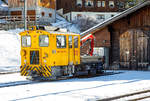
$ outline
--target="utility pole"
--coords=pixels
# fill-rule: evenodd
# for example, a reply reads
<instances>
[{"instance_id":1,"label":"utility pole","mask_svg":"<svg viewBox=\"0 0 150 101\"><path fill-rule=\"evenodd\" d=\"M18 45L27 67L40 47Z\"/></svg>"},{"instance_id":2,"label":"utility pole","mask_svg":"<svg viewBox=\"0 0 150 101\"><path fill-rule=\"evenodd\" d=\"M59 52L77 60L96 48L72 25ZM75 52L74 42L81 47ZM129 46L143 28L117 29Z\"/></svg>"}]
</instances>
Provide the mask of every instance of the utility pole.
<instances>
[{"instance_id":1,"label":"utility pole","mask_svg":"<svg viewBox=\"0 0 150 101\"><path fill-rule=\"evenodd\" d=\"M24 0L24 30L27 30L27 0Z\"/></svg>"},{"instance_id":2,"label":"utility pole","mask_svg":"<svg viewBox=\"0 0 150 101\"><path fill-rule=\"evenodd\" d=\"M57 6L56 8L57 4L57 0L55 0L55 24L56 22L56 14Z\"/></svg>"}]
</instances>

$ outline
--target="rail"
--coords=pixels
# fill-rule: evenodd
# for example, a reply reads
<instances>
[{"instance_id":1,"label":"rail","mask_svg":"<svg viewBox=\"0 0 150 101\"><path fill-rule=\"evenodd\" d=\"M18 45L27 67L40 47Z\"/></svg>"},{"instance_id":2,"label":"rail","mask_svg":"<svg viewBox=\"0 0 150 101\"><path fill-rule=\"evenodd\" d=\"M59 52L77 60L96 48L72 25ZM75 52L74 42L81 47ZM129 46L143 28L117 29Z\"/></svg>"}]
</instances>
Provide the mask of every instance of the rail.
<instances>
[{"instance_id":1,"label":"rail","mask_svg":"<svg viewBox=\"0 0 150 101\"><path fill-rule=\"evenodd\" d=\"M126 101L124 100L128 101L126 100L130 101L134 101L141 100L148 98L150 98L150 90L143 90L145 91L141 91L127 94L113 97L102 99L96 101L117 101L115 100L120 101ZM141 95L141 96L140 97L140 95Z\"/></svg>"}]
</instances>

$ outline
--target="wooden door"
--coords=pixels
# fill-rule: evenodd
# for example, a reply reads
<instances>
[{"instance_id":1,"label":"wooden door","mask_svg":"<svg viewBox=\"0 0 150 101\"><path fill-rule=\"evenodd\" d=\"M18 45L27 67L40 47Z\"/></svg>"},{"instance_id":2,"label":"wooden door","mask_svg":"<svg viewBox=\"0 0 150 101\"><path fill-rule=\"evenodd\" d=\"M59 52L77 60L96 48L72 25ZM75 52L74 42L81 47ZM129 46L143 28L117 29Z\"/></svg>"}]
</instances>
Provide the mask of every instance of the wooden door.
<instances>
[{"instance_id":1,"label":"wooden door","mask_svg":"<svg viewBox=\"0 0 150 101\"><path fill-rule=\"evenodd\" d=\"M147 68L147 67L149 63L148 60L149 62L148 54L149 56L148 45L148 41L149 39L147 35L142 32L144 31L134 29L133 30L129 30L123 33L120 37L120 64L121 68L128 69L143 69Z\"/></svg>"}]
</instances>

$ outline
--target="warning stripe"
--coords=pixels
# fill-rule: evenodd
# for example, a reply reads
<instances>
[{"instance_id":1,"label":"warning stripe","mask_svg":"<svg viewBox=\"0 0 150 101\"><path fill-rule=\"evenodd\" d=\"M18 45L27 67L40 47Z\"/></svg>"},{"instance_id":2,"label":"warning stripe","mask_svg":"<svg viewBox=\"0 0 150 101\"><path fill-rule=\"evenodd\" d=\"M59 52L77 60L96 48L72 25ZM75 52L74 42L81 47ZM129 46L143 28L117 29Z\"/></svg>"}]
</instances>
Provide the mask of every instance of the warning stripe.
<instances>
[{"instance_id":1,"label":"warning stripe","mask_svg":"<svg viewBox=\"0 0 150 101\"><path fill-rule=\"evenodd\" d=\"M47 71L43 66L44 71L45 70L44 74L45 74L47 78L48 76Z\"/></svg>"},{"instance_id":2,"label":"warning stripe","mask_svg":"<svg viewBox=\"0 0 150 101\"><path fill-rule=\"evenodd\" d=\"M26 66L25 65L21 67L21 73L25 68Z\"/></svg>"},{"instance_id":3,"label":"warning stripe","mask_svg":"<svg viewBox=\"0 0 150 101\"><path fill-rule=\"evenodd\" d=\"M21 75L25 76L27 66L23 66L23 68L21 70Z\"/></svg>"},{"instance_id":4,"label":"warning stripe","mask_svg":"<svg viewBox=\"0 0 150 101\"><path fill-rule=\"evenodd\" d=\"M47 77L44 71L46 70L41 66L42 75L45 77Z\"/></svg>"},{"instance_id":5,"label":"warning stripe","mask_svg":"<svg viewBox=\"0 0 150 101\"><path fill-rule=\"evenodd\" d=\"M50 68L49 70L47 66L44 67L49 71L47 72L51 73Z\"/></svg>"},{"instance_id":6,"label":"warning stripe","mask_svg":"<svg viewBox=\"0 0 150 101\"><path fill-rule=\"evenodd\" d=\"M34 67L33 70L37 69L35 70L39 73L40 73L39 69L36 67Z\"/></svg>"},{"instance_id":7,"label":"warning stripe","mask_svg":"<svg viewBox=\"0 0 150 101\"><path fill-rule=\"evenodd\" d=\"M24 75L26 76L30 73L26 72L29 70L29 66L27 66L26 71Z\"/></svg>"},{"instance_id":8,"label":"warning stripe","mask_svg":"<svg viewBox=\"0 0 150 101\"><path fill-rule=\"evenodd\" d=\"M46 70L47 68L47 73L50 75L47 77L51 77L52 75L51 69L49 65L49 67L45 66Z\"/></svg>"},{"instance_id":9,"label":"warning stripe","mask_svg":"<svg viewBox=\"0 0 150 101\"><path fill-rule=\"evenodd\" d=\"M50 67L44 66L45 67L41 66L38 67L34 66L27 66L23 65L25 66L20 66L21 71L20 69L21 73L21 75L24 76L29 76L30 73L27 71L37 71L37 72L42 74L40 75L43 75L45 77L51 77L52 75L51 67L49 66Z\"/></svg>"},{"instance_id":10,"label":"warning stripe","mask_svg":"<svg viewBox=\"0 0 150 101\"><path fill-rule=\"evenodd\" d=\"M51 72L50 71L47 67L46 65L45 68L46 68L48 72L46 72L50 75L48 76L51 76Z\"/></svg>"}]
</instances>

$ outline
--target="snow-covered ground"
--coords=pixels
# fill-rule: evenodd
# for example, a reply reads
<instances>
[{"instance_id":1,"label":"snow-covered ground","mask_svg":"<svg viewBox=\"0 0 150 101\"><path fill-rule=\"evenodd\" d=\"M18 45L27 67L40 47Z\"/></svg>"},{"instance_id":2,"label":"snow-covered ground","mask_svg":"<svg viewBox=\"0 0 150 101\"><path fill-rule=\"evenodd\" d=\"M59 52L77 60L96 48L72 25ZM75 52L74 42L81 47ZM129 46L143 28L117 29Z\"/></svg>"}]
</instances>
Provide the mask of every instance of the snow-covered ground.
<instances>
[{"instance_id":1,"label":"snow-covered ground","mask_svg":"<svg viewBox=\"0 0 150 101\"><path fill-rule=\"evenodd\" d=\"M141 91L148 89L150 89L150 71L120 71L123 73L112 75L95 77L91 78L85 78L80 79L78 78L66 80L46 82L41 82L32 84L16 86L0 88L0 99L3 99L3 101L9 101L7 100L16 101L43 101L89 101L93 101L101 99L115 96L122 95L134 92ZM1 75L0 76L0 85L2 85L5 83L11 83L15 81L16 83L21 81L25 81L25 78L20 76L19 73L15 73L17 74Z\"/></svg>"},{"instance_id":2,"label":"snow-covered ground","mask_svg":"<svg viewBox=\"0 0 150 101\"><path fill-rule=\"evenodd\" d=\"M13 71L19 68L17 67L20 66L20 59L21 61L20 56L20 39L19 32L24 31L20 29L15 29L17 30L11 30L7 31L1 30L0 33L0 72L9 70L10 72L10 70Z\"/></svg>"},{"instance_id":3,"label":"snow-covered ground","mask_svg":"<svg viewBox=\"0 0 150 101\"><path fill-rule=\"evenodd\" d=\"M42 82L30 84L22 85L15 86L5 87L4 86L15 84L21 84L25 82L32 82L27 80L18 73L13 74L1 75L0 76L0 100L3 101L18 101L23 100L38 101L70 101L93 101L110 97L119 96L117 95L122 95L134 92L141 91L148 89L150 89L150 71L114 71L117 72L121 72L123 73L112 75L95 77L91 78L87 78L81 79L77 78L65 80L57 81ZM16 30L3 31L2 29L0 32L0 72L13 71L19 70L20 62L20 39L19 32L24 31L20 29L16 29ZM61 26L62 28L65 26L70 26L66 28L72 32L76 32L77 33L78 31L75 26L74 26L63 19L63 18L59 17L57 23L53 23L53 26ZM149 101L150 99L145 99Z\"/></svg>"}]
</instances>

